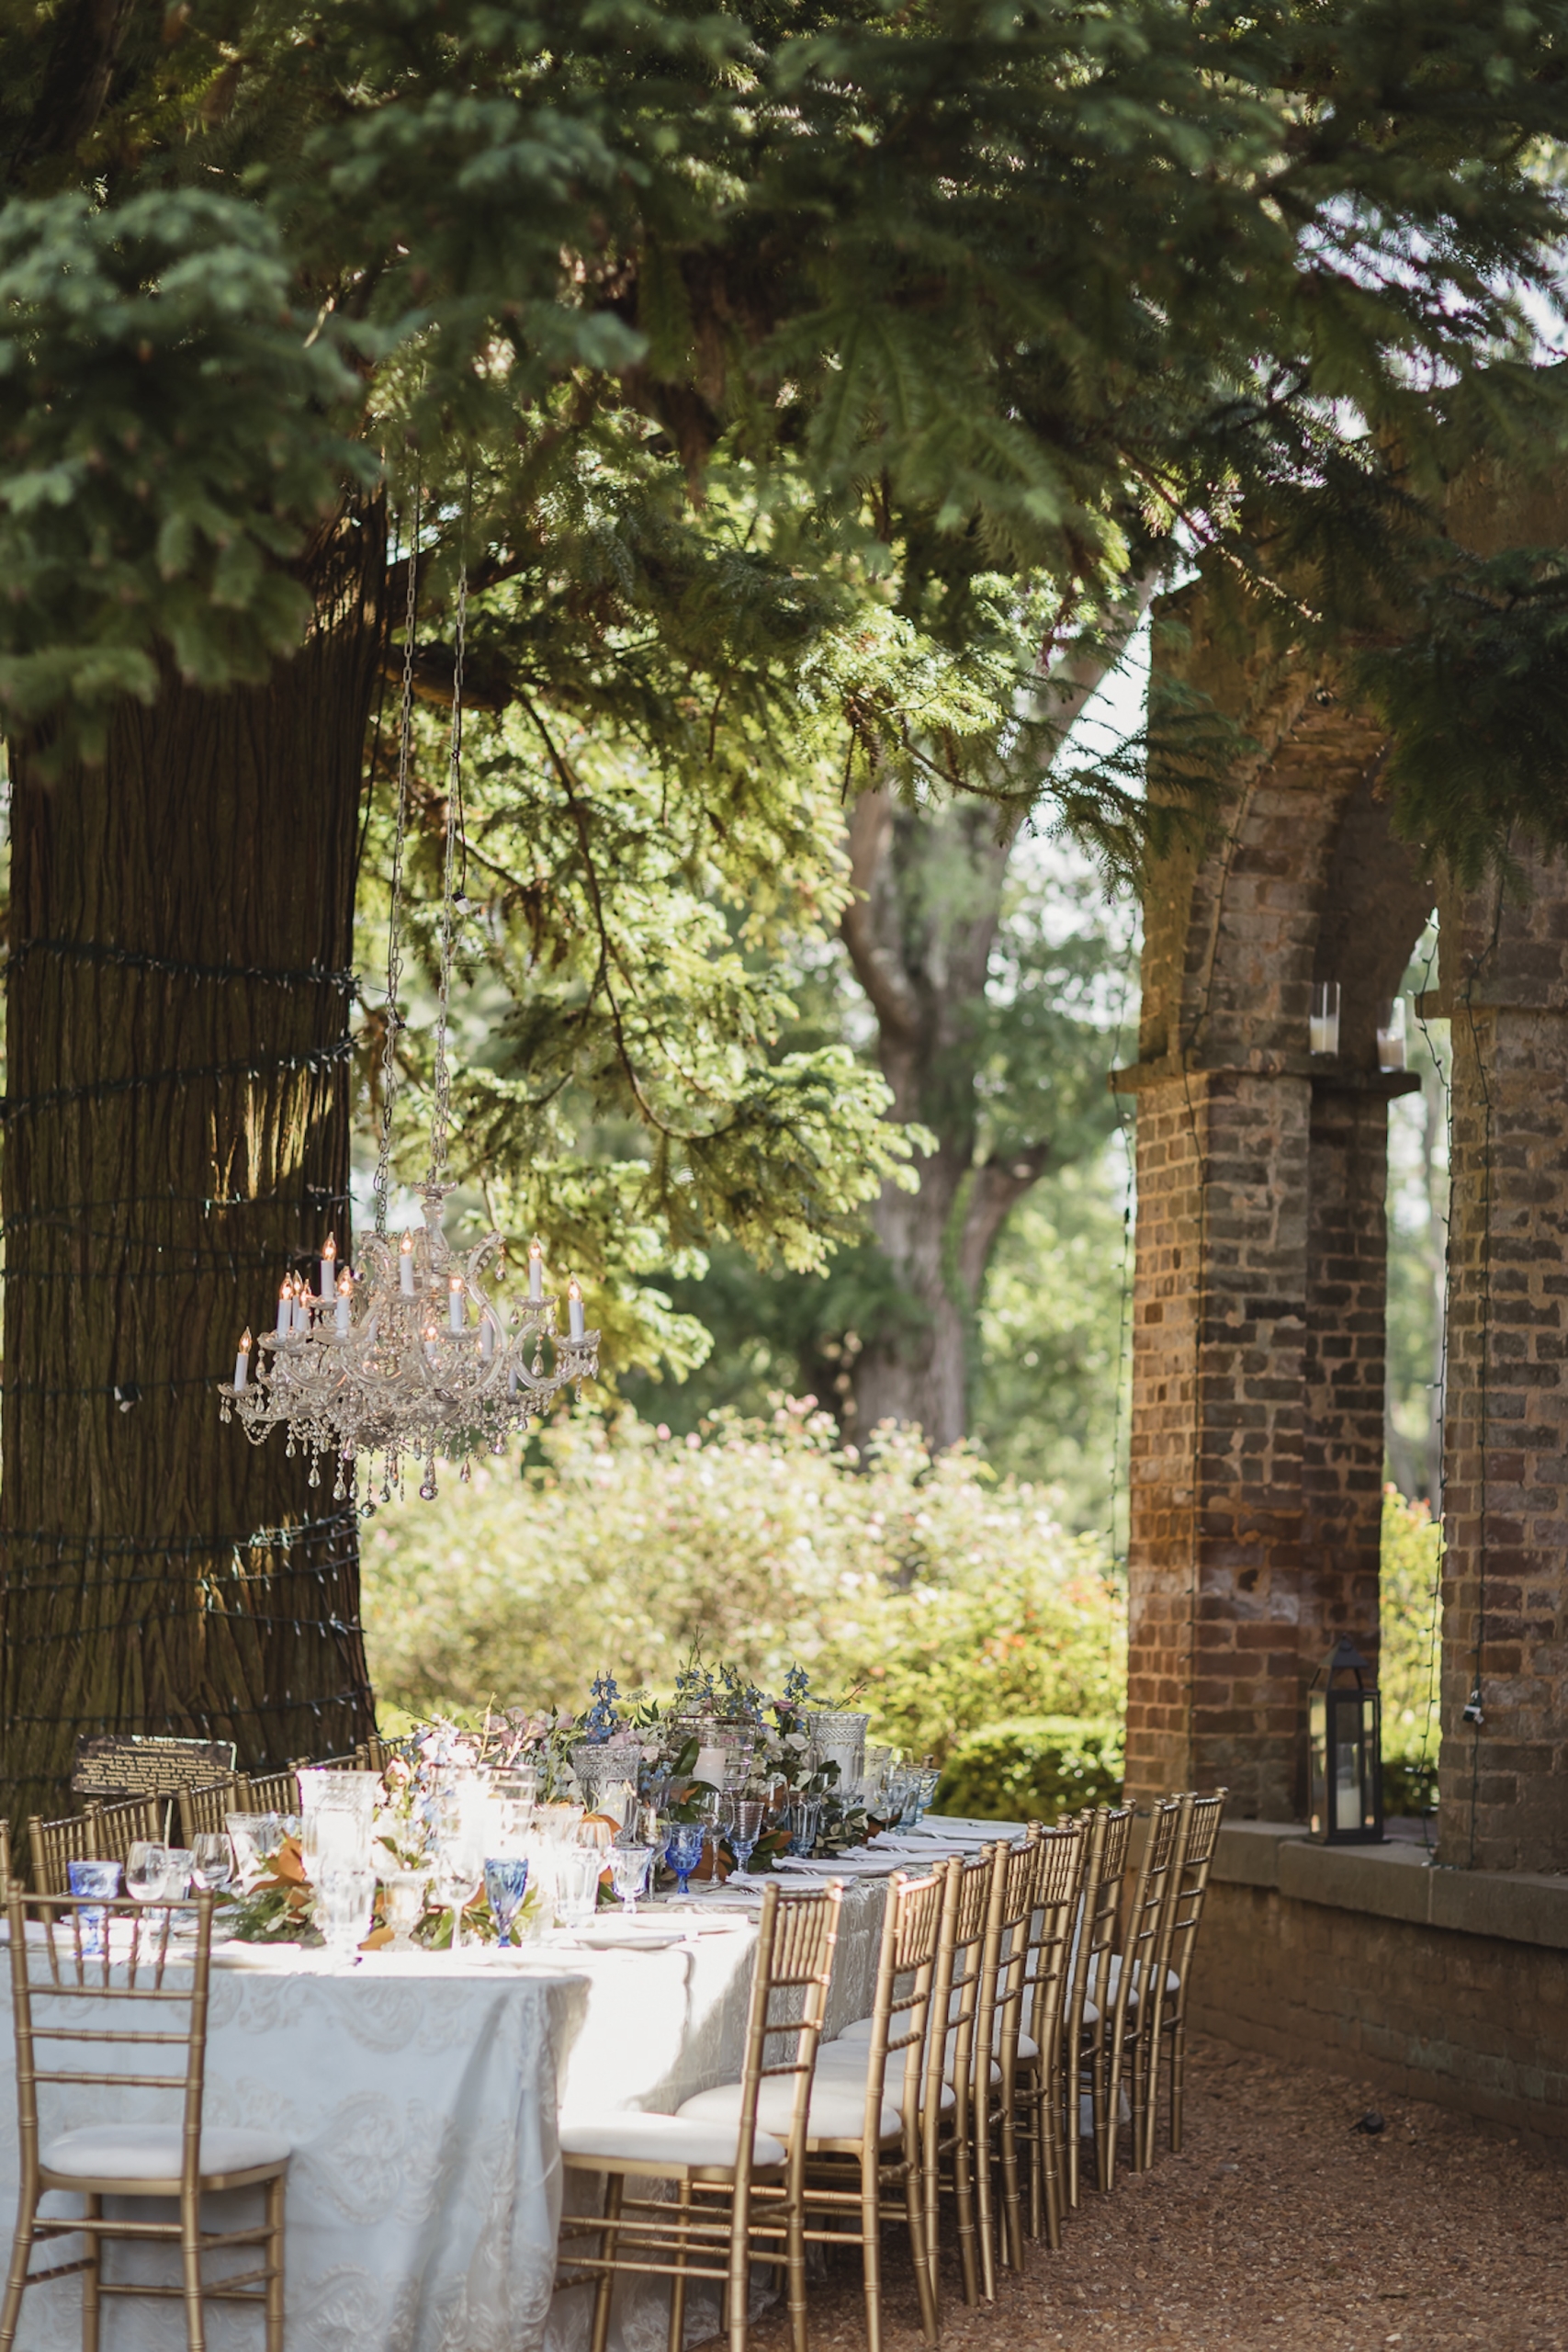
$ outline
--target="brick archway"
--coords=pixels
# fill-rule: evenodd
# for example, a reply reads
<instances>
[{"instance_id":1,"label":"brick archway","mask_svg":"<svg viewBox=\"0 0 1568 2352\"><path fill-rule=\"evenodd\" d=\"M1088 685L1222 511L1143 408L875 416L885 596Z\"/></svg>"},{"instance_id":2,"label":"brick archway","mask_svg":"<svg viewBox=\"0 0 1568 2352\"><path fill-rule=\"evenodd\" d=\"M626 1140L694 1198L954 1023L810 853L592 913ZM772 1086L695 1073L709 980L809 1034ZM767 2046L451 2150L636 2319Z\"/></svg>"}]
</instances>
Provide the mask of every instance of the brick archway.
<instances>
[{"instance_id":1,"label":"brick archway","mask_svg":"<svg viewBox=\"0 0 1568 2352\"><path fill-rule=\"evenodd\" d=\"M1376 1005L1394 993L1437 895L1421 858L1392 837L1375 786L1384 742L1370 719L1340 703L1326 674L1259 675L1207 638L1193 598L1186 675L1247 720L1261 749L1236 783L1218 839L1169 859L1146 893L1140 1061L1114 1082L1138 1097L1138 1221L1131 1454L1128 1790L1138 1798L1178 1785L1228 1783L1238 1815L1290 1820L1304 1800L1304 1689L1321 1656L1342 1629L1375 1656L1384 1402L1386 1103L1416 1080L1377 1071ZM1319 978L1342 986L1340 1053L1329 1058L1308 1052L1309 991Z\"/></svg>"}]
</instances>

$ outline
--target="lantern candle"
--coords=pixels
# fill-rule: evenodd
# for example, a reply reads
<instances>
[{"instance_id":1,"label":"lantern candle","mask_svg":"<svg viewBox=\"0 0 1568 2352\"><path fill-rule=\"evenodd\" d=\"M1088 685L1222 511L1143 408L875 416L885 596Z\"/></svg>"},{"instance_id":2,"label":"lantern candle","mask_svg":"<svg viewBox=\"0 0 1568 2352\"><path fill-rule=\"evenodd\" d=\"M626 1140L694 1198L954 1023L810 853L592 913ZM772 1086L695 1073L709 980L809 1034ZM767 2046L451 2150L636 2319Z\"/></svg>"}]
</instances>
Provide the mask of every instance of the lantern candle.
<instances>
[{"instance_id":1,"label":"lantern candle","mask_svg":"<svg viewBox=\"0 0 1568 2352\"><path fill-rule=\"evenodd\" d=\"M412 1233L405 1231L400 1244L400 1292L405 1295L414 1295L414 1285L412 1256L413 1241Z\"/></svg>"},{"instance_id":2,"label":"lantern candle","mask_svg":"<svg viewBox=\"0 0 1568 2352\"><path fill-rule=\"evenodd\" d=\"M334 1310L334 1327L337 1336L345 1338L349 1335L351 1321L351 1301L353 1279L349 1269L344 1268L338 1277L336 1287L336 1299Z\"/></svg>"},{"instance_id":3,"label":"lantern candle","mask_svg":"<svg viewBox=\"0 0 1568 2352\"><path fill-rule=\"evenodd\" d=\"M276 1331L278 1338L288 1336L293 1327L293 1308L291 1282L287 1276L280 1288Z\"/></svg>"},{"instance_id":4,"label":"lantern candle","mask_svg":"<svg viewBox=\"0 0 1568 2352\"><path fill-rule=\"evenodd\" d=\"M531 1303L540 1303L543 1298L543 1254L541 1242L536 1238L529 1246L529 1299Z\"/></svg>"},{"instance_id":5,"label":"lantern candle","mask_svg":"<svg viewBox=\"0 0 1568 2352\"><path fill-rule=\"evenodd\" d=\"M461 1333L465 1329L464 1280L460 1274L453 1273L448 1278L449 1303L448 1309L449 1329L454 1333Z\"/></svg>"},{"instance_id":6,"label":"lantern candle","mask_svg":"<svg viewBox=\"0 0 1568 2352\"><path fill-rule=\"evenodd\" d=\"M585 1321L581 1287L574 1276L568 1283L568 1295L570 1339L579 1340L583 1338L585 1330Z\"/></svg>"},{"instance_id":7,"label":"lantern candle","mask_svg":"<svg viewBox=\"0 0 1568 2352\"><path fill-rule=\"evenodd\" d=\"M246 1389L248 1378L249 1354L253 1343L251 1331L248 1327L243 1332L239 1344L232 1384L237 1394Z\"/></svg>"},{"instance_id":8,"label":"lantern candle","mask_svg":"<svg viewBox=\"0 0 1568 2352\"><path fill-rule=\"evenodd\" d=\"M336 1276L336 1254L335 1238L329 1234L322 1247L320 1262L320 1296L323 1302L331 1300L334 1294Z\"/></svg>"}]
</instances>

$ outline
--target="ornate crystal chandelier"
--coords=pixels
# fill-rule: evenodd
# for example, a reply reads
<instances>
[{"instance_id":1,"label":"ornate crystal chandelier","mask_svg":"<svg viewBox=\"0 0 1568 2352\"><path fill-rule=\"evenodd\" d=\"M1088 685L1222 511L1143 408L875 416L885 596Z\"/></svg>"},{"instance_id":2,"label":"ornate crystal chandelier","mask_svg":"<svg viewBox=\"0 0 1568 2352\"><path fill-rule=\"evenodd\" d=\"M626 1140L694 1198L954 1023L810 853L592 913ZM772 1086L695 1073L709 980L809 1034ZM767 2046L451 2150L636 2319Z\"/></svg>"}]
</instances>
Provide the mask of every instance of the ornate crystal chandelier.
<instances>
[{"instance_id":1,"label":"ornate crystal chandelier","mask_svg":"<svg viewBox=\"0 0 1568 2352\"><path fill-rule=\"evenodd\" d=\"M254 1343L248 1329L240 1340L232 1381L219 1385L222 1421L236 1418L254 1444L283 1427L288 1453L309 1453L310 1484L320 1484L321 1457L334 1458L336 1498L356 1491L358 1457L382 1457L381 1500L400 1488L405 1459L423 1461L422 1497L434 1498L436 1455L460 1459L465 1480L475 1451L503 1452L508 1438L542 1416L562 1388L597 1374L599 1332L587 1329L579 1285L568 1283L568 1332L557 1329L558 1299L545 1292L542 1246L530 1246L527 1297L510 1311L486 1286L505 1254L502 1236L491 1230L464 1257L450 1250L442 1224L449 1108L448 1031L455 942L455 853L461 797L461 731L467 575L459 574L441 929L440 984L429 1173L423 1190L423 1228L389 1237L387 1219L394 1103L398 1089L397 1001L401 967L400 903L410 760L416 582L411 550L389 945L382 1134L375 1182L376 1233L366 1241L357 1274L339 1263L331 1236L321 1254L319 1291L303 1275L284 1278L275 1328ZM367 1493L359 1509L367 1516L376 1505Z\"/></svg>"}]
</instances>

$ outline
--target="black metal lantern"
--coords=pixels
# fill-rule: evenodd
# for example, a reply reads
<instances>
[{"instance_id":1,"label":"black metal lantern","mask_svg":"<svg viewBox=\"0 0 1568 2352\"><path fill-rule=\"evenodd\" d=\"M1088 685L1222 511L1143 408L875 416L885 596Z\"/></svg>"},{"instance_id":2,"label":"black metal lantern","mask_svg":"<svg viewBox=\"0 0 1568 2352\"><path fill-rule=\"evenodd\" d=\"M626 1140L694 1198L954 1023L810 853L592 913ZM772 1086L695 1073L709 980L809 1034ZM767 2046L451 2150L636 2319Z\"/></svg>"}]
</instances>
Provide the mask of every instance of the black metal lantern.
<instances>
[{"instance_id":1,"label":"black metal lantern","mask_svg":"<svg viewBox=\"0 0 1568 2352\"><path fill-rule=\"evenodd\" d=\"M1344 1634L1323 1662L1309 1695L1309 1814L1311 1837L1325 1843L1383 1842L1381 1761L1381 1697L1368 1661ZM1352 1676L1353 1685L1339 1683L1337 1678Z\"/></svg>"}]
</instances>

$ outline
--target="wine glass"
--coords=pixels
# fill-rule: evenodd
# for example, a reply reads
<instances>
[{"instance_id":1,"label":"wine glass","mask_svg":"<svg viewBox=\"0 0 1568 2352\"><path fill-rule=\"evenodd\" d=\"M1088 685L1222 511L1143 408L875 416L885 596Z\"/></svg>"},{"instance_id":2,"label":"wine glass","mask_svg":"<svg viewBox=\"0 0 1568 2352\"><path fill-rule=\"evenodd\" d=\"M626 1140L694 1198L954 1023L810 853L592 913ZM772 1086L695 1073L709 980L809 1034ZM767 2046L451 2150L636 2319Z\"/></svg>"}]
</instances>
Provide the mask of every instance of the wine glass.
<instances>
[{"instance_id":1,"label":"wine glass","mask_svg":"<svg viewBox=\"0 0 1568 2352\"><path fill-rule=\"evenodd\" d=\"M765 1808L760 1800L739 1797L733 1803L728 1837L735 1860L737 1875L747 1874L750 1860L762 1830Z\"/></svg>"},{"instance_id":2,"label":"wine glass","mask_svg":"<svg viewBox=\"0 0 1568 2352\"><path fill-rule=\"evenodd\" d=\"M134 1841L129 1846L125 1868L125 1886L127 1894L137 1902L145 1903L157 1899L163 1893L168 1870L169 1849L162 1843L151 1841Z\"/></svg>"},{"instance_id":3,"label":"wine glass","mask_svg":"<svg viewBox=\"0 0 1568 2352\"><path fill-rule=\"evenodd\" d=\"M687 1898L690 1876L701 1862L706 1834L705 1825L700 1821L691 1822L671 1822L666 1825L665 1860L677 1875L677 1894L680 1898Z\"/></svg>"},{"instance_id":4,"label":"wine glass","mask_svg":"<svg viewBox=\"0 0 1568 2352\"><path fill-rule=\"evenodd\" d=\"M230 1886L234 1873L234 1860L229 1838L224 1833L204 1832L194 1836L191 1849L193 1879L200 1891L220 1894Z\"/></svg>"},{"instance_id":5,"label":"wine glass","mask_svg":"<svg viewBox=\"0 0 1568 2352\"><path fill-rule=\"evenodd\" d=\"M487 1856L484 1865L484 1883L490 1907L498 1926L500 1948L512 1947L511 1927L525 1900L528 1886L529 1864L525 1855Z\"/></svg>"},{"instance_id":6,"label":"wine glass","mask_svg":"<svg viewBox=\"0 0 1568 2352\"><path fill-rule=\"evenodd\" d=\"M610 1850L610 1862L614 1889L623 1906L623 1916L629 1918L635 1916L637 1901L645 1890L649 1865L653 1858L654 1848L640 1845L614 1846Z\"/></svg>"},{"instance_id":7,"label":"wine glass","mask_svg":"<svg viewBox=\"0 0 1568 2352\"><path fill-rule=\"evenodd\" d=\"M461 1913L478 1892L485 1875L482 1861L476 1866L469 1848L461 1838L446 1838L438 1841L432 1883L438 1904L451 1912L450 1949L455 1954L462 1949Z\"/></svg>"}]
</instances>

